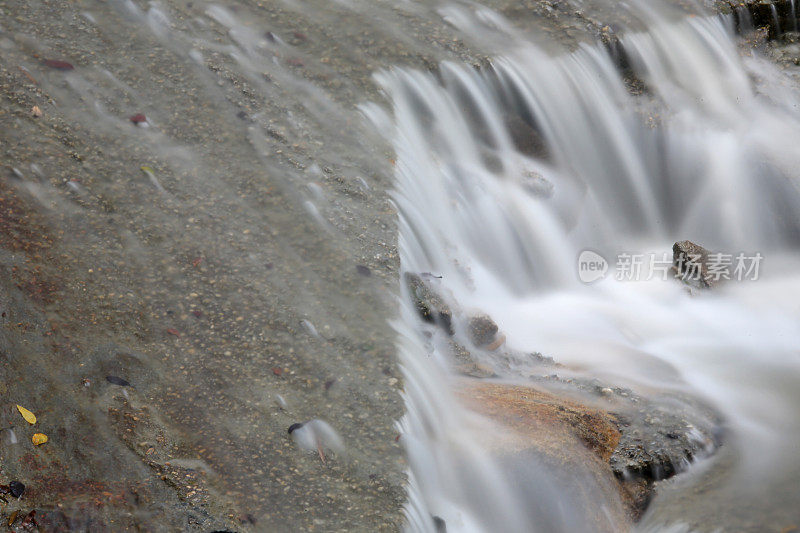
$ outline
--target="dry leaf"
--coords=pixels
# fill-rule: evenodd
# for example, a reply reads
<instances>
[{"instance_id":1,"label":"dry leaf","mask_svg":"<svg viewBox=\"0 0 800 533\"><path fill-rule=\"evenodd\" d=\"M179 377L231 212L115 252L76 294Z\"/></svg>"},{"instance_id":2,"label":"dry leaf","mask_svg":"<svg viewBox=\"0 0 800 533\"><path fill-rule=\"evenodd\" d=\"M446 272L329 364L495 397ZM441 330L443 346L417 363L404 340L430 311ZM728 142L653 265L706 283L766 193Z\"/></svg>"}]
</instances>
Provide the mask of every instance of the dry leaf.
<instances>
[{"instance_id":1,"label":"dry leaf","mask_svg":"<svg viewBox=\"0 0 800 533\"><path fill-rule=\"evenodd\" d=\"M42 116L43 114L42 110L36 105L34 105L31 110L31 112L32 116L37 118Z\"/></svg>"},{"instance_id":2,"label":"dry leaf","mask_svg":"<svg viewBox=\"0 0 800 533\"><path fill-rule=\"evenodd\" d=\"M48 436L42 433L35 433L32 437L32 443L37 446L41 445L49 441Z\"/></svg>"},{"instance_id":3,"label":"dry leaf","mask_svg":"<svg viewBox=\"0 0 800 533\"><path fill-rule=\"evenodd\" d=\"M37 419L33 412L19 405L15 405L24 419L32 425L37 423Z\"/></svg>"}]
</instances>

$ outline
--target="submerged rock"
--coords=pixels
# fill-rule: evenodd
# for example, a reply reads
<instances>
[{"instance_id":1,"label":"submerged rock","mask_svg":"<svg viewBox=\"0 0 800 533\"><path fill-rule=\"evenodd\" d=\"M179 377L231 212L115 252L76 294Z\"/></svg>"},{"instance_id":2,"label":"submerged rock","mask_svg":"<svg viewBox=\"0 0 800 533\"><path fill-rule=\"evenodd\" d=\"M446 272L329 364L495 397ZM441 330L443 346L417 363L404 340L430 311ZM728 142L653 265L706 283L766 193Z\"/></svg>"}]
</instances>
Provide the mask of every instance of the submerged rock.
<instances>
[{"instance_id":1,"label":"submerged rock","mask_svg":"<svg viewBox=\"0 0 800 533\"><path fill-rule=\"evenodd\" d=\"M530 170L525 172L522 176L521 185L534 196L542 198L549 198L553 196L554 192L554 187L553 183L546 179L538 172Z\"/></svg>"},{"instance_id":2,"label":"submerged rock","mask_svg":"<svg viewBox=\"0 0 800 533\"><path fill-rule=\"evenodd\" d=\"M520 472L520 490L545 498L553 497L553 487L558 487L560 503L567 502L578 514L575 518L578 522L585 521L580 528L574 527L569 530L594 531L626 531L635 513L629 506L620 481L609 468L608 460L620 436L613 416L603 411L537 388L502 383L470 382L458 390L459 395L468 407L499 424L502 430L484 433L480 437L489 451L507 470L513 480L514 472ZM543 490L528 481L534 473L538 479L548 479L548 488Z\"/></svg>"},{"instance_id":3,"label":"submerged rock","mask_svg":"<svg viewBox=\"0 0 800 533\"><path fill-rule=\"evenodd\" d=\"M640 398L636 409L621 409L615 414L622 436L618 445L610 459L610 463L615 474L624 479L641 478L650 483L668 478L685 470L694 459L711 454L719 444L719 421L709 409L695 401L674 398L646 400Z\"/></svg>"},{"instance_id":4,"label":"submerged rock","mask_svg":"<svg viewBox=\"0 0 800 533\"><path fill-rule=\"evenodd\" d=\"M407 286L416 309L421 318L425 321L438 325L450 335L453 335L454 331L452 325L452 311L450 307L438 293L419 275L407 272L404 277Z\"/></svg>"},{"instance_id":5,"label":"submerged rock","mask_svg":"<svg viewBox=\"0 0 800 533\"><path fill-rule=\"evenodd\" d=\"M498 376L492 367L482 362L468 349L459 343L451 339L448 346L450 354L453 358L453 368L458 372L464 375L477 378L488 378Z\"/></svg>"},{"instance_id":6,"label":"submerged rock","mask_svg":"<svg viewBox=\"0 0 800 533\"><path fill-rule=\"evenodd\" d=\"M498 331L498 327L491 317L484 313L472 316L468 320L468 334L471 342L477 346L484 346L492 344L495 340L496 335Z\"/></svg>"},{"instance_id":7,"label":"submerged rock","mask_svg":"<svg viewBox=\"0 0 800 533\"><path fill-rule=\"evenodd\" d=\"M476 382L464 386L460 392L466 404L476 411L506 426L515 433L526 436L527 445L548 456L556 457L570 450L574 457L563 459L566 463L582 456L585 462L588 456L576 451L575 444L587 450L598 461L586 463L599 475L606 475L614 478L630 518L635 522L645 510L652 496L656 481L668 478L685 470L693 460L711 454L720 444L719 431L720 421L709 408L691 398L665 397L646 399L628 390L600 386L602 400L599 404L589 396L599 386L590 382L558 379L543 381L535 387L496 383ZM578 400L585 395L586 403ZM520 443L508 443L518 448Z\"/></svg>"}]
</instances>

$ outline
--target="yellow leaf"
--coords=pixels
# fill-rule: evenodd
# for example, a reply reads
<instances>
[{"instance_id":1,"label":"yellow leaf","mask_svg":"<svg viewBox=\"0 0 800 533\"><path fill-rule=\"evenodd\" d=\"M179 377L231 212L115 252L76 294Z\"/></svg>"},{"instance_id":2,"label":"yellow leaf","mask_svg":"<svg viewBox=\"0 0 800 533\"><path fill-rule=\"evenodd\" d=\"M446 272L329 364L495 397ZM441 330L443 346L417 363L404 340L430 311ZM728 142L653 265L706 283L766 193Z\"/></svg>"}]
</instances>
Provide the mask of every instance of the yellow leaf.
<instances>
[{"instance_id":1,"label":"yellow leaf","mask_svg":"<svg viewBox=\"0 0 800 533\"><path fill-rule=\"evenodd\" d=\"M37 419L35 415L29 410L19 405L15 405L24 419L32 425L36 423Z\"/></svg>"},{"instance_id":2,"label":"yellow leaf","mask_svg":"<svg viewBox=\"0 0 800 533\"><path fill-rule=\"evenodd\" d=\"M32 443L37 446L38 446L45 443L49 441L48 436L42 433L35 433L32 437Z\"/></svg>"}]
</instances>

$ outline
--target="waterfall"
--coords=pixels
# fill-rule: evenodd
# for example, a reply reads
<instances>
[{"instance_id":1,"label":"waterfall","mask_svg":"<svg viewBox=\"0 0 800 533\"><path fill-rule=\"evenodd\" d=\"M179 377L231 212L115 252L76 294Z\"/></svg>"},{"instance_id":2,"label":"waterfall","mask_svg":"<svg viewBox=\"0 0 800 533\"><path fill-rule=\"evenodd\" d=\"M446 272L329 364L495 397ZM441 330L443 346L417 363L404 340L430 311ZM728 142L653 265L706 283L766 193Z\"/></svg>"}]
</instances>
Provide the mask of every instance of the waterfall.
<instances>
[{"instance_id":1,"label":"waterfall","mask_svg":"<svg viewBox=\"0 0 800 533\"><path fill-rule=\"evenodd\" d=\"M798 397L800 328L792 295L799 289L800 200L796 183L800 157L792 141L800 134L796 93L771 98L780 75L759 59L742 60L724 23L715 17L676 18L645 11L638 14L643 27L620 38L630 69L623 74L605 46L585 44L555 57L533 43L520 42L484 69L444 62L435 74L397 68L376 75L392 106L391 117L372 104L363 111L388 137L396 150L395 201L399 214L399 246L403 271L436 273L441 288L463 307L488 311L516 349L541 352L587 375L638 387L682 388L710 401L728 420L732 437L724 445L738 456L727 483L709 489L723 509L736 509L743 500L756 507L784 488L787 476L800 473L789 444L800 436L800 420L794 410ZM399 423L409 462L408 531L435 531L445 523L448 531L541 531L616 530L622 526L610 512L604 520L582 514L582 503L556 474L533 458L510 460L493 452L494 435L505 431L463 406L456 392L460 384L436 335L424 335L406 296L395 326L405 381L406 414ZM759 281L728 284L712 294L691 295L676 280L621 281L610 275L593 285L582 284L577 275L577 256L587 248L611 262L622 252L670 252L673 241L691 239L714 251L762 253L765 265ZM642 526L678 526L693 513L664 520L657 499ZM528 367L517 361L505 379L523 381ZM456 335L464 334L463 316L454 316Z\"/></svg>"}]
</instances>

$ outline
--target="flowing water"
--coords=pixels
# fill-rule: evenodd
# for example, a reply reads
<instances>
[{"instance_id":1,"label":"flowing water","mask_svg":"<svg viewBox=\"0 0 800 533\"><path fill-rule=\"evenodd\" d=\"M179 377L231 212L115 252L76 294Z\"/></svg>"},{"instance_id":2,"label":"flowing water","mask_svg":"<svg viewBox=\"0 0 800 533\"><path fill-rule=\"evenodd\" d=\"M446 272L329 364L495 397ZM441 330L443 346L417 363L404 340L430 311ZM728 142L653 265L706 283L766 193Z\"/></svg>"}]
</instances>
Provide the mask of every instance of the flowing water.
<instances>
[{"instance_id":1,"label":"flowing water","mask_svg":"<svg viewBox=\"0 0 800 533\"><path fill-rule=\"evenodd\" d=\"M397 153L395 201L400 215L399 246L403 270L441 275L437 286L465 308L489 312L514 348L539 351L586 375L644 390L679 390L702 397L724 416L726 435L717 456L700 462L660 492L639 526L642 530L685 529L781 530L797 521L800 424L800 324L798 317L800 219L798 94L766 60L740 55L726 21L713 17L674 17L662 10L633 10L638 25L620 38L631 76L644 85L643 94L632 96L615 59L600 44L554 55L511 34L515 44L483 70L445 62L435 74L404 69L383 70L377 77L392 103L391 117L370 106L364 110L389 136ZM590 529L546 469L528 465L526 487L517 482L521 466L496 460L482 441L486 427L472 422L470 411L454 400L447 353L418 333L413 310L407 306L398 324L398 348L406 378L406 414L401 423L410 465L410 500L406 508L410 531L432 531L443 519L448 531L573 531ZM757 280L730 281L709 292L691 291L677 281L641 273L636 280L623 279L618 253L671 255L672 243L685 238L729 255L762 258ZM579 280L578 256L589 249L611 262L606 277L589 284ZM541 150L521 152L508 126L508 116L522 117L543 139ZM522 359L502 377L514 382L532 368ZM602 529L622 528L609 517ZM456 321L456 335L464 335L465 323Z\"/></svg>"},{"instance_id":2,"label":"flowing water","mask_svg":"<svg viewBox=\"0 0 800 533\"><path fill-rule=\"evenodd\" d=\"M0 0L0 223L0 388L7 405L0 412L0 484L21 480L29 489L0 512L18 531L31 509L44 530L253 531L616 531L630 528L615 482L594 474L585 447L564 448L569 470L540 457L506 427L470 409L442 332L420 322L407 294L395 295L403 272L418 273L454 302L454 338L467 344L465 318L475 309L492 315L507 340L504 355L474 350L497 383L528 384L546 372L530 351L556 359L561 378L601 383L645 397L693 398L720 413L722 436L660 489L637 527L643 530L786 530L799 522L800 338L797 297L800 286L799 107L798 79L736 43L729 20L654 3L473 1L305 0L260 1ZM623 271L624 257L671 258L672 243L685 238L734 257L759 258L758 280L729 280L706 292L646 269ZM18 403L38 414L35 429L19 418ZM739 31L754 26L749 10L738 8ZM49 434L48 444L32 446L33 430ZM606 269L582 271L582 257Z\"/></svg>"}]
</instances>

